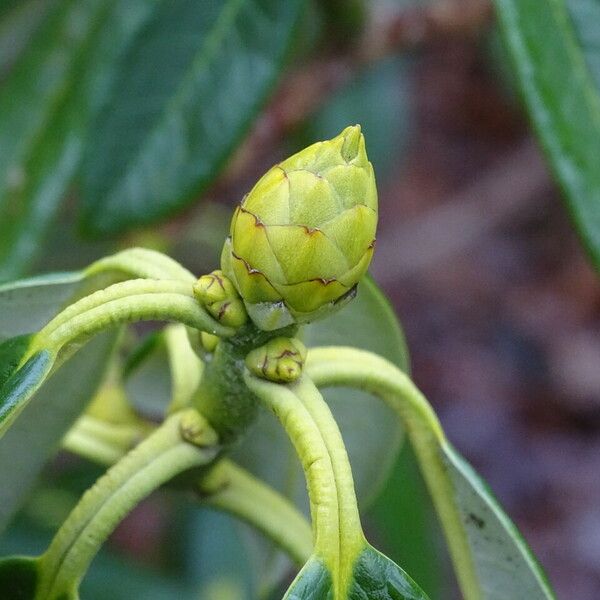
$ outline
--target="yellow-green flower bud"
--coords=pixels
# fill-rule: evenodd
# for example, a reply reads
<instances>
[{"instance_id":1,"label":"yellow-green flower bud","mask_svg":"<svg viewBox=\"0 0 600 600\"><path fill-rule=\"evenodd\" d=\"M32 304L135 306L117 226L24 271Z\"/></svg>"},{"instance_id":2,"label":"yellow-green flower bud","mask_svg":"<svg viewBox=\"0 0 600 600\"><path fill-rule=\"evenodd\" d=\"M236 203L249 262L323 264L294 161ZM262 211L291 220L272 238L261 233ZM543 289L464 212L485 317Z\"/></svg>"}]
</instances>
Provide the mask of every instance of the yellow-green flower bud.
<instances>
[{"instance_id":1,"label":"yellow-green flower bud","mask_svg":"<svg viewBox=\"0 0 600 600\"><path fill-rule=\"evenodd\" d=\"M242 297L250 316L257 326L266 330L273 330L290 324L312 321L340 306L343 300L353 297L356 285L368 268L374 249L377 220L377 194L374 173L366 154L364 138L358 125L347 128L335 138L314 144L273 167L258 181L236 210L232 220L230 234L222 252L221 265L224 273L230 278Z\"/></svg>"},{"instance_id":2,"label":"yellow-green flower bud","mask_svg":"<svg viewBox=\"0 0 600 600\"><path fill-rule=\"evenodd\" d=\"M200 339L202 346L203 350L210 353L214 352L220 340L218 336L202 331L200 334Z\"/></svg>"},{"instance_id":3,"label":"yellow-green flower bud","mask_svg":"<svg viewBox=\"0 0 600 600\"><path fill-rule=\"evenodd\" d=\"M219 270L215 270L211 274L202 276L194 285L193 289L195 297L202 303L211 315L222 323L223 325L236 328L241 326L247 321L247 313L244 305L236 289L230 280Z\"/></svg>"},{"instance_id":4,"label":"yellow-green flower bud","mask_svg":"<svg viewBox=\"0 0 600 600\"><path fill-rule=\"evenodd\" d=\"M262 346L251 351L247 356L245 362L250 372L259 377L278 383L291 383L300 377L306 357L306 348L297 338L278 337L272 339Z\"/></svg>"}]
</instances>

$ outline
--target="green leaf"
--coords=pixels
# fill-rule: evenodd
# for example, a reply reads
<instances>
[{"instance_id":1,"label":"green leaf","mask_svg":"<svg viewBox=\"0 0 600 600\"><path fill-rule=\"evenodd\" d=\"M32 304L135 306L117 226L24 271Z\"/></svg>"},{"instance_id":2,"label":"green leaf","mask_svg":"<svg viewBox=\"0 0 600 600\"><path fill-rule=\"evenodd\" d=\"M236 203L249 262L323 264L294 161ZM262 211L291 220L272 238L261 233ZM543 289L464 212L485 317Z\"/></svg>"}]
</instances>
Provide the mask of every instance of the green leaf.
<instances>
[{"instance_id":1,"label":"green leaf","mask_svg":"<svg viewBox=\"0 0 600 600\"><path fill-rule=\"evenodd\" d=\"M312 557L300 572L286 593L284 600L330 600L334 598L341 600L364 600L368 599L387 600L426 600L427 597L414 581L397 565L388 558L368 545L357 558L354 565L352 578L344 592L333 589L332 578L326 566L317 557Z\"/></svg>"},{"instance_id":2,"label":"green leaf","mask_svg":"<svg viewBox=\"0 0 600 600\"><path fill-rule=\"evenodd\" d=\"M21 393L12 403L13 412L19 409L18 403L27 403L33 393L37 390L35 401L28 404L21 415L0 438L0 479L3 483L0 489L0 531L2 531L21 504L33 485L38 474L48 459L58 450L61 440L93 396L103 377L116 340L117 332L111 331L96 337L52 375L45 385L39 389L49 371L49 365L41 357L25 372L27 364L18 373L21 384L17 389L30 391ZM0 415L5 413L6 384L0 390ZM11 344L13 339L0 345L0 365L6 364L2 351L3 347Z\"/></svg>"},{"instance_id":3,"label":"green leaf","mask_svg":"<svg viewBox=\"0 0 600 600\"><path fill-rule=\"evenodd\" d=\"M14 420L41 385L50 372L55 358L49 351L42 350L32 356L19 368L20 362L29 348L30 336L7 340L0 345L0 357L6 362L1 366L4 373L3 382L0 388L0 437L4 434Z\"/></svg>"},{"instance_id":4,"label":"green leaf","mask_svg":"<svg viewBox=\"0 0 600 600\"><path fill-rule=\"evenodd\" d=\"M55 3L30 46L12 71L0 94L0 280L6 280L21 273L35 255L41 241L79 165L89 120L101 103L114 72L116 59L153 4L153 0L60 0Z\"/></svg>"},{"instance_id":5,"label":"green leaf","mask_svg":"<svg viewBox=\"0 0 600 600\"><path fill-rule=\"evenodd\" d=\"M34 277L0 285L0 341L26 333L30 333L39 329L49 321L71 299L76 295L85 277L85 272L56 273Z\"/></svg>"},{"instance_id":6,"label":"green leaf","mask_svg":"<svg viewBox=\"0 0 600 600\"><path fill-rule=\"evenodd\" d=\"M600 6L596 0L581 0L577 2L554 0L544 3L534 0L495 0L499 20L529 114L555 175L563 189L569 210L581 237L597 269L600 269L600 172L598 168L598 157L600 153L600 64L598 48L598 23L600 19Z\"/></svg>"},{"instance_id":7,"label":"green leaf","mask_svg":"<svg viewBox=\"0 0 600 600\"><path fill-rule=\"evenodd\" d=\"M9 600L34 600L39 573L39 560L34 558L22 557L11 557L0 560L0 596Z\"/></svg>"},{"instance_id":8,"label":"green leaf","mask_svg":"<svg viewBox=\"0 0 600 600\"><path fill-rule=\"evenodd\" d=\"M163 1L124 56L121 70L105 109L95 125L94 145L88 149L83 178L83 225L90 234L100 235L121 232L137 225L153 222L189 204L217 175L262 106L281 68L303 0L230 0L200 3L194 0Z\"/></svg>"},{"instance_id":9,"label":"green leaf","mask_svg":"<svg viewBox=\"0 0 600 600\"><path fill-rule=\"evenodd\" d=\"M442 459L453 485L454 497L474 560L481 587L483 598L491 600L521 597L530 600L547 600L556 598L546 576L520 533L494 497L489 488L463 457L450 444L444 444Z\"/></svg>"}]
</instances>

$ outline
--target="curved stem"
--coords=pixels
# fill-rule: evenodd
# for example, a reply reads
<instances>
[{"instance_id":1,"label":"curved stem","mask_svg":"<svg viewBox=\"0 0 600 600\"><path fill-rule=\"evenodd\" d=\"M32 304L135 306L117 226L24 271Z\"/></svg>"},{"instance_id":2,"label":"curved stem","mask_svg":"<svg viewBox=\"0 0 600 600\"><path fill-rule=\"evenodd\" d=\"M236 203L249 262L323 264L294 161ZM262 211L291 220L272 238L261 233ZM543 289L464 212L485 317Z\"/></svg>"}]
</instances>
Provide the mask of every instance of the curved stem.
<instances>
[{"instance_id":1,"label":"curved stem","mask_svg":"<svg viewBox=\"0 0 600 600\"><path fill-rule=\"evenodd\" d=\"M56 353L67 344L80 338L88 336L115 325L143 320L158 320L177 321L198 329L222 336L231 336L235 331L221 325L206 312L194 298L192 287L188 283L177 280L164 280L136 279L115 284L81 299L64 310L52 320L35 336L30 349L21 362L22 365L31 356L41 349L50 348Z\"/></svg>"},{"instance_id":2,"label":"curved stem","mask_svg":"<svg viewBox=\"0 0 600 600\"><path fill-rule=\"evenodd\" d=\"M362 389L381 397L401 418L412 443L442 525L463 594L468 599L480 599L480 587L468 543L456 505L449 500L453 495L452 485L442 458L442 448L448 444L438 419L430 405L408 376L386 360L372 353L348 347L327 347L311 349L308 354L305 370L318 386L347 386Z\"/></svg>"},{"instance_id":3,"label":"curved stem","mask_svg":"<svg viewBox=\"0 0 600 600\"><path fill-rule=\"evenodd\" d=\"M305 518L287 498L227 459L223 459L197 481L196 487L204 504L226 512L248 523L274 542L299 564L303 564L311 553L313 546L311 527ZM63 439L63 448L99 464L109 466L118 461L144 433L142 427L111 425L83 415Z\"/></svg>"},{"instance_id":4,"label":"curved stem","mask_svg":"<svg viewBox=\"0 0 600 600\"><path fill-rule=\"evenodd\" d=\"M306 477L315 539L315 553L323 559L338 582L341 590L351 575L347 570L366 543L360 524L348 459L336 424L326 404L310 379L304 375L297 383L284 386L256 378L246 373L245 380L251 390L280 420L292 442L300 459Z\"/></svg>"},{"instance_id":5,"label":"curved stem","mask_svg":"<svg viewBox=\"0 0 600 600\"><path fill-rule=\"evenodd\" d=\"M74 593L100 546L116 526L133 507L153 490L181 472L210 462L216 456L216 436L199 414L192 410L181 412L169 418L151 435L116 464L87 491L60 529L48 549L41 558L40 569L40 581L35 600L53 600ZM194 431L196 445L184 440L187 431ZM207 444L201 448L197 444L201 441Z\"/></svg>"},{"instance_id":6,"label":"curved stem","mask_svg":"<svg viewBox=\"0 0 600 600\"><path fill-rule=\"evenodd\" d=\"M175 260L157 251L141 248L131 248L96 261L85 269L85 275L91 276L112 271L118 271L136 278L167 279L187 281L193 283L197 280L194 275Z\"/></svg>"},{"instance_id":7,"label":"curved stem","mask_svg":"<svg viewBox=\"0 0 600 600\"><path fill-rule=\"evenodd\" d=\"M224 459L215 466L206 477L200 480L197 485L204 503L231 514L256 528L280 547L300 566L307 561L313 550L312 534L310 525L302 513L283 496L229 460Z\"/></svg>"},{"instance_id":8,"label":"curved stem","mask_svg":"<svg viewBox=\"0 0 600 600\"><path fill-rule=\"evenodd\" d=\"M198 357L191 346L186 328L180 324L168 325L164 330L164 335L167 351L172 383L171 388L171 399L167 410L169 414L190 406L193 396L199 385L204 367L203 363Z\"/></svg>"},{"instance_id":9,"label":"curved stem","mask_svg":"<svg viewBox=\"0 0 600 600\"><path fill-rule=\"evenodd\" d=\"M115 463L146 436L151 430L150 426L127 424L112 424L84 414L76 422L63 439L63 448L99 464L109 466Z\"/></svg>"}]
</instances>

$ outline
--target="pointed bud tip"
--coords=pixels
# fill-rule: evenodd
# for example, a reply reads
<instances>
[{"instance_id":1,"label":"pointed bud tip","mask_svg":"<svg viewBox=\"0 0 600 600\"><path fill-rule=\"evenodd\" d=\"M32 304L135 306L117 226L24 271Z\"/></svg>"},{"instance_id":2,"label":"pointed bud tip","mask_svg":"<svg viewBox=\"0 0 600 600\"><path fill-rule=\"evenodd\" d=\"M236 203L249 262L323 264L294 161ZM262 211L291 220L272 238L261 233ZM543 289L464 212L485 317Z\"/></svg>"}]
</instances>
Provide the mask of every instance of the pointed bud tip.
<instances>
[{"instance_id":1,"label":"pointed bud tip","mask_svg":"<svg viewBox=\"0 0 600 600\"><path fill-rule=\"evenodd\" d=\"M343 138L342 155L347 162L350 162L358 157L361 152L361 146L364 153L364 137L361 131L361 126L359 124L346 127L339 135Z\"/></svg>"}]
</instances>

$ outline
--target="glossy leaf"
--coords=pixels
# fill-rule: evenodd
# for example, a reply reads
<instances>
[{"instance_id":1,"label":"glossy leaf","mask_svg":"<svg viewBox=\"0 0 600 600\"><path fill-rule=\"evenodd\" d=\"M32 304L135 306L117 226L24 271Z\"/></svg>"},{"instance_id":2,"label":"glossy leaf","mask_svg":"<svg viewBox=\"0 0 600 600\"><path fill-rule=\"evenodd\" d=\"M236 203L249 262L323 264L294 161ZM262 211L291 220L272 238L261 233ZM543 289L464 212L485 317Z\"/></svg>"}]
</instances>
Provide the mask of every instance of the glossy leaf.
<instances>
[{"instance_id":1,"label":"glossy leaf","mask_svg":"<svg viewBox=\"0 0 600 600\"><path fill-rule=\"evenodd\" d=\"M544 3L537 0L495 0L499 20L529 114L555 175L563 189L570 213L597 269L600 269L600 172L597 167L600 154L600 63L598 49L598 23L600 19L600 6L596 0L580 0L576 2L554 0Z\"/></svg>"},{"instance_id":2,"label":"glossy leaf","mask_svg":"<svg viewBox=\"0 0 600 600\"><path fill-rule=\"evenodd\" d=\"M83 183L84 204L83 223L88 232L98 235L123 231L137 225L150 223L168 215L188 204L214 179L261 107L280 70L303 0L233 0L200 3L194 0L162 1L124 57L121 71L105 110L95 125L96 136L85 163Z\"/></svg>"},{"instance_id":3,"label":"glossy leaf","mask_svg":"<svg viewBox=\"0 0 600 600\"><path fill-rule=\"evenodd\" d=\"M352 578L347 584L347 589L343 592L334 589L331 576L324 564L314 557L308 562L298 575L286 594L283 600L330 600L334 598L341 600L427 600L427 597L418 586L398 565L370 546L367 546L357 559L354 565Z\"/></svg>"},{"instance_id":4,"label":"glossy leaf","mask_svg":"<svg viewBox=\"0 0 600 600\"><path fill-rule=\"evenodd\" d=\"M116 60L129 39L154 4L154 0L76 0L58 0L54 5L23 57L13 69L0 94L0 280L5 280L20 274L35 255L40 243L79 165L89 120L101 104L115 69Z\"/></svg>"},{"instance_id":5,"label":"glossy leaf","mask_svg":"<svg viewBox=\"0 0 600 600\"><path fill-rule=\"evenodd\" d=\"M114 346L117 331L105 333L93 339L58 370L50 378L37 392L35 401L28 404L21 415L0 438L0 480L4 483L0 489L0 531L2 531L23 501L45 463L58 450L61 440L93 396L101 381ZM42 375L48 374L41 358L37 367L27 371L30 390L34 393L43 381ZM21 395L17 402L27 402L29 396ZM0 359L2 359L1 350L10 341L0 345ZM0 399L3 399L5 387L1 387Z\"/></svg>"},{"instance_id":6,"label":"glossy leaf","mask_svg":"<svg viewBox=\"0 0 600 600\"><path fill-rule=\"evenodd\" d=\"M0 560L0 597L12 600L35 600L36 589L39 573L39 560L34 558L22 557L11 557Z\"/></svg>"},{"instance_id":7,"label":"glossy leaf","mask_svg":"<svg viewBox=\"0 0 600 600\"><path fill-rule=\"evenodd\" d=\"M0 389L0 437L4 434L14 420L50 373L55 357L52 353L46 350L42 350L33 355L20 367L20 363L29 348L30 336L8 339L0 345L0 356L3 360L3 380Z\"/></svg>"}]
</instances>

